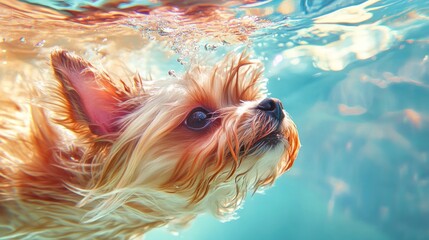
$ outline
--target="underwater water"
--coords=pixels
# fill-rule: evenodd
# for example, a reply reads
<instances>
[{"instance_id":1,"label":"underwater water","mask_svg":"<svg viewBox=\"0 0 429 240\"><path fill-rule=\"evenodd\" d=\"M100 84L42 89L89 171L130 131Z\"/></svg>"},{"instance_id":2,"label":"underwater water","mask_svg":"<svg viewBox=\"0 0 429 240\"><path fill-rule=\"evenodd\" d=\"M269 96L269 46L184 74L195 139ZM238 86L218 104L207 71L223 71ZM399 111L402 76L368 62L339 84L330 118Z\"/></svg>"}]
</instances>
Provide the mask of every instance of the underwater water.
<instances>
[{"instance_id":1,"label":"underwater water","mask_svg":"<svg viewBox=\"0 0 429 240\"><path fill-rule=\"evenodd\" d=\"M146 240L275 239L409 239L422 240L429 239L429 0L302 0L230 1L80 1L76 0L60 1L14 1L0 0L0 77L35 68L39 69L41 75L50 71L44 65L51 49L58 46L78 52L87 58L99 59L108 70L122 73L124 65L133 70L160 77L177 72L182 72L195 57L208 58L221 55L238 48L246 48L265 64L265 75L268 79L268 89L272 96L281 99L299 129L302 146L294 166L263 194L256 194L247 198L237 220L222 223L207 215L200 216L187 228L174 236L165 229L154 230L145 236ZM121 58L123 65L110 61ZM207 6L220 9L215 11Z\"/></svg>"}]
</instances>

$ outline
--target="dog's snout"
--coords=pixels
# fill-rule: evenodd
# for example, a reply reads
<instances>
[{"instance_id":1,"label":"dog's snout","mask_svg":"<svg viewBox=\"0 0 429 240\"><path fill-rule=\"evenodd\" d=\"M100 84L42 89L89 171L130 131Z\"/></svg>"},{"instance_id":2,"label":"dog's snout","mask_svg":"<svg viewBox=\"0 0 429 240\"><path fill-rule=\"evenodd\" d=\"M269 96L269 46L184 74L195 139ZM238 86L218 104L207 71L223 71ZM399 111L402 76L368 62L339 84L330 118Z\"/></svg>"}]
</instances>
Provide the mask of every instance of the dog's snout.
<instances>
[{"instance_id":1,"label":"dog's snout","mask_svg":"<svg viewBox=\"0 0 429 240\"><path fill-rule=\"evenodd\" d=\"M285 116L283 112L283 106L280 100L275 98L266 98L260 102L257 106L257 109L264 111L267 114L276 119L280 121L282 121Z\"/></svg>"}]
</instances>

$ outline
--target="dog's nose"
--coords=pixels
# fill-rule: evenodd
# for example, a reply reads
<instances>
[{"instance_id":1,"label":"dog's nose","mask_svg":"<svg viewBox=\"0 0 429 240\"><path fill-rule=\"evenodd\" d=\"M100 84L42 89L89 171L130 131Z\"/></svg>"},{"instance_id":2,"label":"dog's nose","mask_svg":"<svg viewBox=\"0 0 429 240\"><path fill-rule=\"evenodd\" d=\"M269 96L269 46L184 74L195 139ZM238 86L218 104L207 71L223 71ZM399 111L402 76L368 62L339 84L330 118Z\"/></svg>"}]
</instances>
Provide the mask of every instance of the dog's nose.
<instances>
[{"instance_id":1,"label":"dog's nose","mask_svg":"<svg viewBox=\"0 0 429 240\"><path fill-rule=\"evenodd\" d=\"M257 109L259 109L265 112L272 117L280 121L282 121L283 120L285 116L283 110L283 106L280 100L275 98L266 98L260 102L257 106Z\"/></svg>"}]
</instances>

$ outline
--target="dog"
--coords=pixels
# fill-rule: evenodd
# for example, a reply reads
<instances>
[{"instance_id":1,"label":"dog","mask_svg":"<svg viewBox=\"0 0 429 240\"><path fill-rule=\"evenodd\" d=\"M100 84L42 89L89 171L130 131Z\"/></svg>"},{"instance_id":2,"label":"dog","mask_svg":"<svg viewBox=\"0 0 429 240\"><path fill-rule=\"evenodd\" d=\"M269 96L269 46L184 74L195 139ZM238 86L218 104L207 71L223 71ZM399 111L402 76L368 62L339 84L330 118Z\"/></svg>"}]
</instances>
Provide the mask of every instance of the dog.
<instances>
[{"instance_id":1,"label":"dog","mask_svg":"<svg viewBox=\"0 0 429 240\"><path fill-rule=\"evenodd\" d=\"M267 97L266 81L263 77L263 65L245 53L231 53L214 66L193 65L182 75L163 80L145 80L137 74L125 80L115 79L76 54L60 49L54 49L49 57L54 77L42 85L27 82L28 87L14 93L3 89L0 100L0 239L131 239L141 236L151 229L167 225L175 229L183 228L200 213L209 212L222 220L231 220L247 194L271 186L279 176L291 167L298 154L300 143L297 128L278 99Z\"/></svg>"}]
</instances>

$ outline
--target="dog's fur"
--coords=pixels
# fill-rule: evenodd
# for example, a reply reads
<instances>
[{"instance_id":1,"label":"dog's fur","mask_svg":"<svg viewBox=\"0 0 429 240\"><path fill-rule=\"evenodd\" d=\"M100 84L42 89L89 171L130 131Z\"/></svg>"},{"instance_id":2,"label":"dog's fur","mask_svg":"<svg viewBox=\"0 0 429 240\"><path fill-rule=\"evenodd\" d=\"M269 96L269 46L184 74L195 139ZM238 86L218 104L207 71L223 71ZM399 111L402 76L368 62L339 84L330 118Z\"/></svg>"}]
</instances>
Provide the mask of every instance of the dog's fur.
<instances>
[{"instance_id":1,"label":"dog's fur","mask_svg":"<svg viewBox=\"0 0 429 240\"><path fill-rule=\"evenodd\" d=\"M54 50L50 56L55 79L36 87L30 81L28 89L17 92L0 92L0 239L127 239L139 236L155 227L166 225L181 227L201 212L210 212L224 221L231 218L248 191L255 191L274 182L280 175L291 167L297 155L300 144L295 125L286 113L279 120L257 107L266 96L266 82L262 77L262 64L250 60L245 54L232 54L213 67L193 66L183 76L159 81L142 80L138 75L129 80L116 80L78 56L63 50ZM205 108L209 117L208 126L201 130L190 129L187 122L192 110L200 107Z\"/></svg>"}]
</instances>

